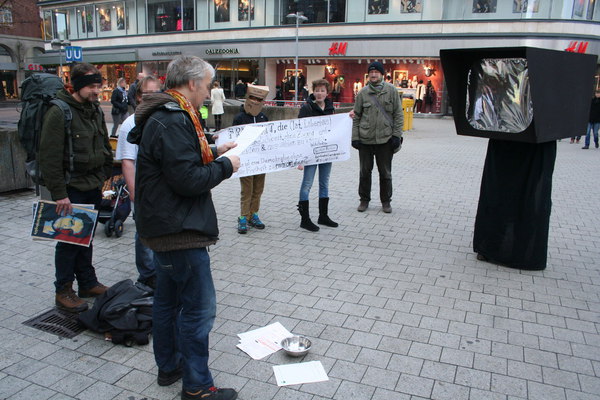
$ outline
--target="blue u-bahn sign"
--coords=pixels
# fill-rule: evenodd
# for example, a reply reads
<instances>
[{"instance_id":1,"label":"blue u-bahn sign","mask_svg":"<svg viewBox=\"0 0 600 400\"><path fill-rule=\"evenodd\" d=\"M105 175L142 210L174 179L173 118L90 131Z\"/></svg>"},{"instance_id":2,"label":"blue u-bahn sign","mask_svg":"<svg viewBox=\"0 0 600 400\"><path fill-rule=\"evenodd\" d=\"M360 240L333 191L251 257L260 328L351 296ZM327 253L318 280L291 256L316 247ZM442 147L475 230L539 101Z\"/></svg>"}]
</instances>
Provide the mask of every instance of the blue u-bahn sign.
<instances>
[{"instance_id":1,"label":"blue u-bahn sign","mask_svg":"<svg viewBox=\"0 0 600 400\"><path fill-rule=\"evenodd\" d=\"M78 46L68 46L66 47L65 48L65 56L66 62L83 62L82 47Z\"/></svg>"}]
</instances>

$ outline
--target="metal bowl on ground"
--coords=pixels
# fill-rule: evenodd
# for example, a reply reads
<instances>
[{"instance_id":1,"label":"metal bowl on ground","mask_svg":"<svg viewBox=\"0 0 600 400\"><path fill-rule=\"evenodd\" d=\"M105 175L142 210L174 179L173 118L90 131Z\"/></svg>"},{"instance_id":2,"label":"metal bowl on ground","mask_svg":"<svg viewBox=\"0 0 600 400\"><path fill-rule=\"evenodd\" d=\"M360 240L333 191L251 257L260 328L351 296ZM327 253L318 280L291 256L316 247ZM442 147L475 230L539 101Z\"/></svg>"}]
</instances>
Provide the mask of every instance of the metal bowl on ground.
<instances>
[{"instance_id":1,"label":"metal bowl on ground","mask_svg":"<svg viewBox=\"0 0 600 400\"><path fill-rule=\"evenodd\" d=\"M303 336L299 336L295 335L284 339L281 342L281 346L287 354L291 356L296 357L302 356L308 353L312 345L311 341L307 338Z\"/></svg>"}]
</instances>

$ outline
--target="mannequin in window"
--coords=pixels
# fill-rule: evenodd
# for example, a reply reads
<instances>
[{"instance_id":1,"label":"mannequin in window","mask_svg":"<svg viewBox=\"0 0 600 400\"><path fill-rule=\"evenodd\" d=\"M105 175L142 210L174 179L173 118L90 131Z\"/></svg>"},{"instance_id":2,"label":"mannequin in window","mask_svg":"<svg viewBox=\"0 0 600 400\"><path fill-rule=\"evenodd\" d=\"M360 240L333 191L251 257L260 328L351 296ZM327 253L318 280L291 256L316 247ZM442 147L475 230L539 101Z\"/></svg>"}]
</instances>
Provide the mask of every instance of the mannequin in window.
<instances>
[{"instance_id":1,"label":"mannequin in window","mask_svg":"<svg viewBox=\"0 0 600 400\"><path fill-rule=\"evenodd\" d=\"M356 96L361 89L362 89L363 85L358 77L353 85L353 95L355 99L356 97Z\"/></svg>"}]
</instances>

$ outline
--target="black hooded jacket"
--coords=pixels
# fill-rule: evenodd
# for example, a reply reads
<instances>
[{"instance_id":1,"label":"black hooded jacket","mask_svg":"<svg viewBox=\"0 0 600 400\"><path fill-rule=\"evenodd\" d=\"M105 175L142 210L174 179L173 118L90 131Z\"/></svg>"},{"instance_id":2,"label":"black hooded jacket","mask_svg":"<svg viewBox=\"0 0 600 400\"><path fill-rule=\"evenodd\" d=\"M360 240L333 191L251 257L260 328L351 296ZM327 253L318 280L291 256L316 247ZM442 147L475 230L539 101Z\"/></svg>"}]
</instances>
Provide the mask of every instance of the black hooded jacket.
<instances>
[{"instance_id":1,"label":"black hooded jacket","mask_svg":"<svg viewBox=\"0 0 600 400\"><path fill-rule=\"evenodd\" d=\"M269 121L265 114L261 112L256 116L251 115L246 112L242 104L240 107L240 112L237 114L235 116L232 123L232 126L251 124L256 123L267 122Z\"/></svg>"},{"instance_id":2,"label":"black hooded jacket","mask_svg":"<svg viewBox=\"0 0 600 400\"><path fill-rule=\"evenodd\" d=\"M195 248L199 238L209 245L218 239L217 219L210 190L232 175L234 169L229 159L224 157L216 159L216 148L213 148L214 161L204 165L202 160L199 141L191 118L168 94L160 93L146 96L136 110L136 127L129 134L128 141L139 145L138 156L136 164L136 192L135 203L137 231L151 249L158 251L166 251L180 249L182 240L177 240L179 248L165 248L174 236L183 237L189 244L182 248Z\"/></svg>"},{"instance_id":3,"label":"black hooded jacket","mask_svg":"<svg viewBox=\"0 0 600 400\"><path fill-rule=\"evenodd\" d=\"M315 103L315 99L313 94L311 94L305 104L304 103L299 112L298 118L301 118L318 116L334 114L335 110L332 101L328 98L325 99L325 106L323 110Z\"/></svg>"}]
</instances>

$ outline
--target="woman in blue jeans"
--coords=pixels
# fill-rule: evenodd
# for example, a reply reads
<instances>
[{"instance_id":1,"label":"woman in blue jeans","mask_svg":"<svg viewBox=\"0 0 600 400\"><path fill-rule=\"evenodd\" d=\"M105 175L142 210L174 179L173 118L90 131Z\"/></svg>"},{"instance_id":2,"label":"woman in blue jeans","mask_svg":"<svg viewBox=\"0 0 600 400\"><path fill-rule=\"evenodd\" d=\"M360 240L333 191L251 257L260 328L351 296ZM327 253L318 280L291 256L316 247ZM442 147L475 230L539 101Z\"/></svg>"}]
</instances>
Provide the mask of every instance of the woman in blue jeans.
<instances>
[{"instance_id":1,"label":"woman in blue jeans","mask_svg":"<svg viewBox=\"0 0 600 400\"><path fill-rule=\"evenodd\" d=\"M301 218L301 227L314 232L318 231L319 227L312 222L309 215L309 195L317 168L319 171L319 214L318 223L330 227L337 227L339 224L331 220L328 215L328 207L329 199L328 195L329 179L332 163L323 163L321 164L303 166L301 165L297 168L304 171L302 183L300 189L298 208ZM324 79L319 79L312 82L312 93L300 110L298 118L301 118L334 114L333 102L328 97L331 88L329 82Z\"/></svg>"}]
</instances>

